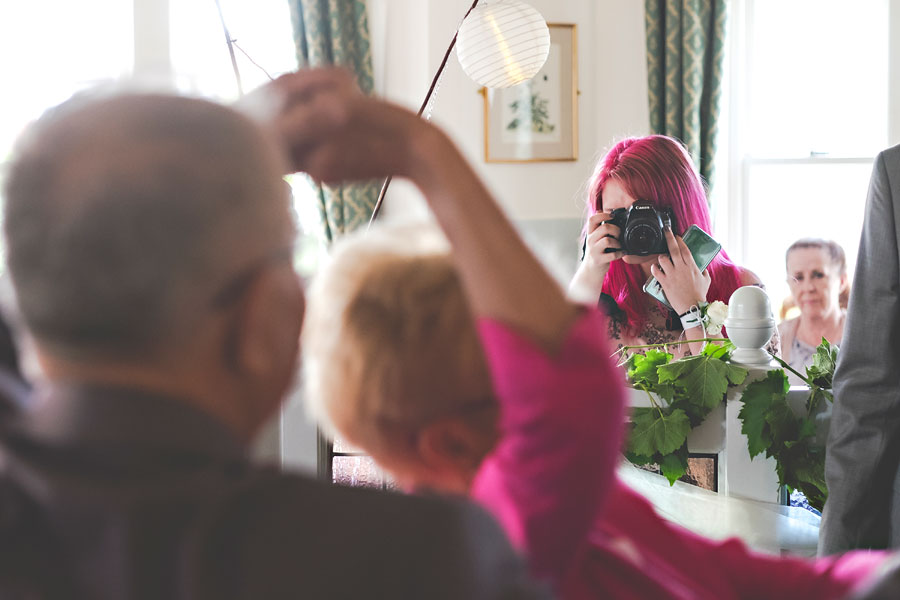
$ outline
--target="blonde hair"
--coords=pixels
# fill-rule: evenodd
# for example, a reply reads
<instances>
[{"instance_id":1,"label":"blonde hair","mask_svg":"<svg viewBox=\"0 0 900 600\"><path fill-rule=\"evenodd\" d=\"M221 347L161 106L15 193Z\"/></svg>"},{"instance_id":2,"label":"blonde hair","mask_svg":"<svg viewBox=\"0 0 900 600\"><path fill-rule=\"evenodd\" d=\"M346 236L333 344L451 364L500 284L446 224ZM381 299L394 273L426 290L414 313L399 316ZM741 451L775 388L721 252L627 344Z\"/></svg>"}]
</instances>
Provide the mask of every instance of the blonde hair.
<instances>
[{"instance_id":1,"label":"blonde hair","mask_svg":"<svg viewBox=\"0 0 900 600\"><path fill-rule=\"evenodd\" d=\"M412 430L470 404L493 399L490 378L473 319L444 237L430 226L420 224L413 227L382 226L344 239L336 246L331 261L314 280L309 290L306 320L302 336L304 389L308 409L332 436L338 425L343 435L370 451L391 446L398 427Z\"/></svg>"}]
</instances>

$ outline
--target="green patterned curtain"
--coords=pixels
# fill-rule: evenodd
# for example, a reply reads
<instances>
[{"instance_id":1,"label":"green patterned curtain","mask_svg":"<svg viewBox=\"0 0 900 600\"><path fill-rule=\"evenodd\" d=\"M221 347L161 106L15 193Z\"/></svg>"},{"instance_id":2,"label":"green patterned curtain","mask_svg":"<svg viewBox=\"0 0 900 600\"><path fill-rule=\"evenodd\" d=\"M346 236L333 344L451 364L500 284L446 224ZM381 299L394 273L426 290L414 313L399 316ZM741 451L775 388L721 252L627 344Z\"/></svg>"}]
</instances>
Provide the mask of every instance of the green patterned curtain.
<instances>
[{"instance_id":1,"label":"green patterned curtain","mask_svg":"<svg viewBox=\"0 0 900 600\"><path fill-rule=\"evenodd\" d=\"M711 188L714 175L714 161L723 75L727 0L645 0L645 16L650 116L650 125L653 132L676 137L683 142L697 163L701 175Z\"/></svg>"},{"instance_id":2,"label":"green patterned curtain","mask_svg":"<svg viewBox=\"0 0 900 600\"><path fill-rule=\"evenodd\" d=\"M356 73L360 89L369 95L373 89L373 73L365 1L361 0L289 0L298 62L301 68L334 65L345 67ZM329 242L365 223L369 220L379 193L379 182L372 182L338 186L318 186L319 209L325 237Z\"/></svg>"}]
</instances>

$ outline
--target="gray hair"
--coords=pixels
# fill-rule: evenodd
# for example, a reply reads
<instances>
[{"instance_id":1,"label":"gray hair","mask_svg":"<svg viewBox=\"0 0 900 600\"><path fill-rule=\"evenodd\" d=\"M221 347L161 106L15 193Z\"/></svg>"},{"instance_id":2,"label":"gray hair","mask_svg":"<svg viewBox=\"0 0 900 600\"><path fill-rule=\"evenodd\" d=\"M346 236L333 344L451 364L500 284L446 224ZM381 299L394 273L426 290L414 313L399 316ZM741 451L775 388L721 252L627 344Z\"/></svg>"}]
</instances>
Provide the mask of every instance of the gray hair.
<instances>
[{"instance_id":1,"label":"gray hair","mask_svg":"<svg viewBox=\"0 0 900 600\"><path fill-rule=\"evenodd\" d=\"M261 209L265 197L286 199L272 150L254 123L229 108L201 100L149 94L70 100L37 121L21 140L6 180L4 221L8 262L22 315L37 341L56 352L75 356L87 353L148 355L175 332L186 333L202 302L240 261L239 250L253 247L272 234L274 211Z\"/></svg>"},{"instance_id":2,"label":"gray hair","mask_svg":"<svg viewBox=\"0 0 900 600\"><path fill-rule=\"evenodd\" d=\"M846 256L842 247L836 241L819 238L801 238L790 245L786 251L785 256L785 260L787 260L791 252L798 249L815 248L823 250L827 253L831 263L838 268L839 275L847 274Z\"/></svg>"}]
</instances>

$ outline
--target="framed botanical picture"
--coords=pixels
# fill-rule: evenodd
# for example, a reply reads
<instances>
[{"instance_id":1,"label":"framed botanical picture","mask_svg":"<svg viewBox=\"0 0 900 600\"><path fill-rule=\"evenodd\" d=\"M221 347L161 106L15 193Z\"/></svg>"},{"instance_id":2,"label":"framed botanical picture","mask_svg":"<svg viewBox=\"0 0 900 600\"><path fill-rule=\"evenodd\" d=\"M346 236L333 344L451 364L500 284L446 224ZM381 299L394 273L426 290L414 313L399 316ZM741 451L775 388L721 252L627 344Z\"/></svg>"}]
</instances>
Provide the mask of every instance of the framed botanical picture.
<instances>
[{"instance_id":1,"label":"framed botanical picture","mask_svg":"<svg viewBox=\"0 0 900 600\"><path fill-rule=\"evenodd\" d=\"M551 44L547 62L534 78L517 86L501 89L483 89L485 130L484 135L485 161L491 163L517 163L576 160L578 147L577 126L577 63L576 26L572 24L549 24Z\"/></svg>"}]
</instances>

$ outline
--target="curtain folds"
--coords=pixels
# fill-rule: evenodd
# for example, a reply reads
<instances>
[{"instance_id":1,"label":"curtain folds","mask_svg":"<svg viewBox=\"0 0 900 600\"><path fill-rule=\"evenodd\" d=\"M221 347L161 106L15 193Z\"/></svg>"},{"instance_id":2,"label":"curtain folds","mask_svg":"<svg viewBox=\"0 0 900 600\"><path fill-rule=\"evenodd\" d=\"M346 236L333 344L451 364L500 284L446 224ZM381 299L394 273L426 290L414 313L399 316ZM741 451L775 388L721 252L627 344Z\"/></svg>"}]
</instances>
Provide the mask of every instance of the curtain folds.
<instances>
[{"instance_id":1,"label":"curtain folds","mask_svg":"<svg viewBox=\"0 0 900 600\"><path fill-rule=\"evenodd\" d=\"M345 67L355 73L360 89L369 95L374 87L372 63L365 0L289 0L298 62L300 68L333 65ZM349 185L318 187L319 210L325 239L330 242L366 223L371 216L380 188L379 182L373 181Z\"/></svg>"},{"instance_id":2,"label":"curtain folds","mask_svg":"<svg viewBox=\"0 0 900 600\"><path fill-rule=\"evenodd\" d=\"M723 62L725 45L727 0L645 0L645 15L650 121L651 131L680 139L690 152L709 188L713 183L715 154L723 76Z\"/></svg>"}]
</instances>

